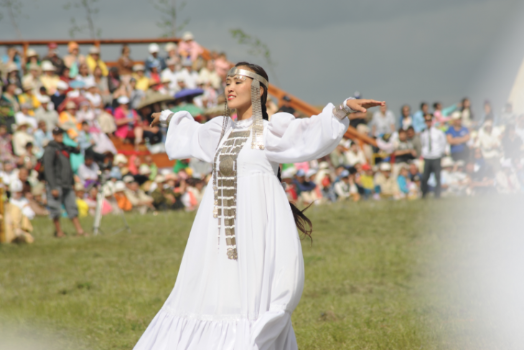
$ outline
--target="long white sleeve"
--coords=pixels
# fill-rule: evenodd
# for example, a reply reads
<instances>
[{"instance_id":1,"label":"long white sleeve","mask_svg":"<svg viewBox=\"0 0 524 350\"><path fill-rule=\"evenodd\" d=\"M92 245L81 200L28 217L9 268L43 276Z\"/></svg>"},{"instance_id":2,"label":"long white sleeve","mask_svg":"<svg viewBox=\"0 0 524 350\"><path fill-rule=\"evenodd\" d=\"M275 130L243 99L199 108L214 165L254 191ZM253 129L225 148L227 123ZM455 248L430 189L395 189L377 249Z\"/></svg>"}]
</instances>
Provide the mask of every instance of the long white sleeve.
<instances>
[{"instance_id":1,"label":"long white sleeve","mask_svg":"<svg viewBox=\"0 0 524 350\"><path fill-rule=\"evenodd\" d=\"M349 125L349 121L347 117L340 120L333 114L334 105L330 103L325 107L321 113L310 118L305 118L297 119L293 115L286 113L277 113L273 115L267 127L266 146L265 146L267 158L273 162L286 163L302 162L320 158L328 154L334 150L342 138Z\"/></svg>"},{"instance_id":2,"label":"long white sleeve","mask_svg":"<svg viewBox=\"0 0 524 350\"><path fill-rule=\"evenodd\" d=\"M201 124L195 121L189 112L181 111L174 114L171 118L167 131L165 147L169 159L184 159L193 157L208 163L212 162L219 140L222 128L223 117L217 117L204 124Z\"/></svg>"}]
</instances>

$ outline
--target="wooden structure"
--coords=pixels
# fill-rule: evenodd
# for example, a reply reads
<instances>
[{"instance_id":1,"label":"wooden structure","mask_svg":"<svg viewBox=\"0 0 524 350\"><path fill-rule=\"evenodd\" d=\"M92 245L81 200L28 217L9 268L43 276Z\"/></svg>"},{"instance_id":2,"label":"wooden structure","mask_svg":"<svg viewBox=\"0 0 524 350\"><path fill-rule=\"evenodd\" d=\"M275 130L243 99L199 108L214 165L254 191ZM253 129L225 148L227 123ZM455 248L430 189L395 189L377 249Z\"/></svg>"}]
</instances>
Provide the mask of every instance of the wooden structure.
<instances>
[{"instance_id":1,"label":"wooden structure","mask_svg":"<svg viewBox=\"0 0 524 350\"><path fill-rule=\"evenodd\" d=\"M176 38L153 38L151 39L83 39L73 40L80 45L96 45L94 46L108 45L129 44L127 45L140 44L178 42L182 39ZM290 104L293 108L308 116L315 115L321 112L320 108L315 107L279 88L272 84L269 84L268 93L279 101L281 105L283 96L287 96L291 99ZM52 42L58 45L67 45L71 40L15 40L11 41L0 41L0 46L22 46L24 58L27 50L31 46L45 46ZM367 135L360 133L354 128L350 126L346 132L345 137L356 141L361 144L366 143L376 146L376 141ZM155 161L159 162L158 166L161 167L162 165L169 166L170 162L166 159L165 155L154 155ZM116 145L118 150L124 153L131 152L132 148L128 149L125 145ZM210 51L204 48L203 59L210 59ZM117 62L107 61L103 61L109 66L114 66Z\"/></svg>"}]
</instances>

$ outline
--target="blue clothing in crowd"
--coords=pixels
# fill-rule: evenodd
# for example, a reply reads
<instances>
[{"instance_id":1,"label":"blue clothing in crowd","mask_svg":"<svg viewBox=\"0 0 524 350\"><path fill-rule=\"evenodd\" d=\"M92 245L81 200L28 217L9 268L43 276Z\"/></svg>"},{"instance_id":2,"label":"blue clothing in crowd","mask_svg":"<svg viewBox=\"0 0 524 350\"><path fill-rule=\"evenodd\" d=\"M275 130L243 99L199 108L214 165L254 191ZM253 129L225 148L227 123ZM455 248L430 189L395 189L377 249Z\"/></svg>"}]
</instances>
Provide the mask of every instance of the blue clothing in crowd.
<instances>
[{"instance_id":1,"label":"blue clothing in crowd","mask_svg":"<svg viewBox=\"0 0 524 350\"><path fill-rule=\"evenodd\" d=\"M446 130L446 135L451 135L453 138L462 137L468 134L469 134L469 130L466 127L462 126L461 129L457 130L453 127L448 128L447 132ZM462 143L455 145L451 145L451 153L458 153L463 151L466 147L466 143Z\"/></svg>"}]
</instances>

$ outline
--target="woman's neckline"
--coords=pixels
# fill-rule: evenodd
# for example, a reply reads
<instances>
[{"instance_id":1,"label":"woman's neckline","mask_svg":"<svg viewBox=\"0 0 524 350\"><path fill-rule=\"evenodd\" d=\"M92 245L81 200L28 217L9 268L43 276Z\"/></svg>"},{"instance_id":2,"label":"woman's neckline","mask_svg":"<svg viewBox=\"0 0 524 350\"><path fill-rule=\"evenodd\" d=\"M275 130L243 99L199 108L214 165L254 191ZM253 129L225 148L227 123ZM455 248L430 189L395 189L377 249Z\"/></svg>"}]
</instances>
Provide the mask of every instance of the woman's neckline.
<instances>
[{"instance_id":1,"label":"woman's neckline","mask_svg":"<svg viewBox=\"0 0 524 350\"><path fill-rule=\"evenodd\" d=\"M245 128L250 127L253 121L253 117L250 117L250 118L242 120L237 120L233 122L233 127L236 128Z\"/></svg>"}]
</instances>

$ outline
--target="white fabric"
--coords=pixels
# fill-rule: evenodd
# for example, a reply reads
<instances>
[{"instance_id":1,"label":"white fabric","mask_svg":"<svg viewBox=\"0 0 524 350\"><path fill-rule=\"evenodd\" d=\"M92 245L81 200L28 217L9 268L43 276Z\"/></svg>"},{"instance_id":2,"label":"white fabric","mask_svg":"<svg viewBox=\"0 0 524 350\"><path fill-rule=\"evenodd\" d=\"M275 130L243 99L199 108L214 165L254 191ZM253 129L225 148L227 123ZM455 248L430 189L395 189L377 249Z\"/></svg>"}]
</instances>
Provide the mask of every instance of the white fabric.
<instances>
[{"instance_id":1,"label":"white fabric","mask_svg":"<svg viewBox=\"0 0 524 350\"><path fill-rule=\"evenodd\" d=\"M347 117L341 122L332 115L333 105L328 103L321 114L310 118L298 119L288 113L276 113L269 122L265 121L264 136L265 150L251 149L251 140L246 142L238 157L238 174L236 236L239 260L228 260L223 228L218 245L218 222L213 217L213 189L206 190L191 231L173 291L136 346L135 350L198 350L202 349L225 350L297 350L297 345L291 322L291 314L299 302L304 282L304 271L300 240L286 195L276 175L279 162L301 162L327 155L337 146L349 124ZM205 124L196 123L188 112L176 112L170 121L166 142L166 151L170 159L196 158L208 162L213 160L221 132L223 117L217 117ZM238 129L245 128L250 122L243 121L233 126ZM165 121L171 112L165 110L160 118ZM229 126L222 141L226 139L233 128Z\"/></svg>"},{"instance_id":2,"label":"white fabric","mask_svg":"<svg viewBox=\"0 0 524 350\"><path fill-rule=\"evenodd\" d=\"M428 159L436 159L440 158L445 154L447 143L446 137L444 133L440 130L434 127L429 128L431 129L427 129L421 133L421 139L422 149L421 153L423 158ZM429 135L431 135L431 152L429 149Z\"/></svg>"}]
</instances>

